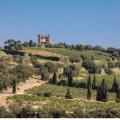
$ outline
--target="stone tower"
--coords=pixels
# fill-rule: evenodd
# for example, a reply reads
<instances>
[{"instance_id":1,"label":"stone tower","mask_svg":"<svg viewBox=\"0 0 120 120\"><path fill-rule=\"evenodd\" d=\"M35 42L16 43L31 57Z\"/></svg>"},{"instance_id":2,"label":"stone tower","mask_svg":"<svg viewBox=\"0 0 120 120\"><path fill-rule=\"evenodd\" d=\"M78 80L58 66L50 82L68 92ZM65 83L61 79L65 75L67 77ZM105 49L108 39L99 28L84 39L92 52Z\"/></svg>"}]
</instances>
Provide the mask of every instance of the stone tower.
<instances>
[{"instance_id":1,"label":"stone tower","mask_svg":"<svg viewBox=\"0 0 120 120\"><path fill-rule=\"evenodd\" d=\"M50 36L47 34L38 34L38 43L39 47L40 47L44 48L46 44L51 43Z\"/></svg>"}]
</instances>

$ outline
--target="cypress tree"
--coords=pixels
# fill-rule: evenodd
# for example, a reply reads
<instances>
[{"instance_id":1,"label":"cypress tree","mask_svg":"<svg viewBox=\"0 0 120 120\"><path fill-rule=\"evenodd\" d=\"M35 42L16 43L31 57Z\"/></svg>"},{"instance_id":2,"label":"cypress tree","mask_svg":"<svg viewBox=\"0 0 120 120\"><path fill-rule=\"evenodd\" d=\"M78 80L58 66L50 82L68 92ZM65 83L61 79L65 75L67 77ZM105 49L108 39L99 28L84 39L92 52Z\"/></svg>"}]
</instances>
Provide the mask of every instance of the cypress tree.
<instances>
[{"instance_id":1,"label":"cypress tree","mask_svg":"<svg viewBox=\"0 0 120 120\"><path fill-rule=\"evenodd\" d=\"M97 86L97 90L96 99L98 101L102 101L102 97L101 94L102 96L101 91L101 86Z\"/></svg>"},{"instance_id":2,"label":"cypress tree","mask_svg":"<svg viewBox=\"0 0 120 120\"><path fill-rule=\"evenodd\" d=\"M120 89L117 89L116 96L116 102L120 102Z\"/></svg>"},{"instance_id":3,"label":"cypress tree","mask_svg":"<svg viewBox=\"0 0 120 120\"><path fill-rule=\"evenodd\" d=\"M68 73L68 86L71 87L72 87L73 80L72 69L70 69L70 71Z\"/></svg>"},{"instance_id":4,"label":"cypress tree","mask_svg":"<svg viewBox=\"0 0 120 120\"><path fill-rule=\"evenodd\" d=\"M117 92L119 88L117 80L116 81L116 76L114 76L114 79L111 90L113 92Z\"/></svg>"},{"instance_id":5,"label":"cypress tree","mask_svg":"<svg viewBox=\"0 0 120 120\"><path fill-rule=\"evenodd\" d=\"M107 100L107 85L105 81L105 79L103 79L101 83L101 84L102 85L97 87L97 92L96 99L97 101L101 101L106 102Z\"/></svg>"},{"instance_id":6,"label":"cypress tree","mask_svg":"<svg viewBox=\"0 0 120 120\"><path fill-rule=\"evenodd\" d=\"M16 91L16 80L13 80L13 92L15 95Z\"/></svg>"},{"instance_id":7,"label":"cypress tree","mask_svg":"<svg viewBox=\"0 0 120 120\"><path fill-rule=\"evenodd\" d=\"M106 102L107 100L107 85L105 79L103 79L101 83L101 93L102 101Z\"/></svg>"},{"instance_id":8,"label":"cypress tree","mask_svg":"<svg viewBox=\"0 0 120 120\"><path fill-rule=\"evenodd\" d=\"M92 86L92 89L95 90L96 88L96 76L94 75Z\"/></svg>"},{"instance_id":9,"label":"cypress tree","mask_svg":"<svg viewBox=\"0 0 120 120\"><path fill-rule=\"evenodd\" d=\"M91 88L89 86L87 93L87 100L90 100L91 98Z\"/></svg>"},{"instance_id":10,"label":"cypress tree","mask_svg":"<svg viewBox=\"0 0 120 120\"><path fill-rule=\"evenodd\" d=\"M91 78L90 73L87 81L87 88L88 90L90 86L91 89Z\"/></svg>"},{"instance_id":11,"label":"cypress tree","mask_svg":"<svg viewBox=\"0 0 120 120\"><path fill-rule=\"evenodd\" d=\"M65 96L66 99L73 99L73 97L71 93L69 88L68 87L67 92Z\"/></svg>"},{"instance_id":12,"label":"cypress tree","mask_svg":"<svg viewBox=\"0 0 120 120\"><path fill-rule=\"evenodd\" d=\"M53 78L51 82L52 84L56 84L57 82L57 74L55 70L54 69Z\"/></svg>"}]
</instances>

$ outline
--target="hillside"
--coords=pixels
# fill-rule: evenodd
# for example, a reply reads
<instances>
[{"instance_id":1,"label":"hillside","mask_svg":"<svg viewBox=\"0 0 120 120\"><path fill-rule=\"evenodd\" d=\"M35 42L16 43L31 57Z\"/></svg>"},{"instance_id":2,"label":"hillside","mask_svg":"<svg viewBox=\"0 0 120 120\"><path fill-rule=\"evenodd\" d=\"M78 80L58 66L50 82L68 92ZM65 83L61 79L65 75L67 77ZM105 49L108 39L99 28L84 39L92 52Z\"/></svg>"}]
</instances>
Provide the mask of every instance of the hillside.
<instances>
[{"instance_id":1,"label":"hillside","mask_svg":"<svg viewBox=\"0 0 120 120\"><path fill-rule=\"evenodd\" d=\"M23 49L17 50L12 50L12 54L4 54L7 56L1 56L0 59L2 62L0 65L0 87L1 93L0 97L2 106L6 107L8 113L18 117L18 115L21 117L31 117L35 116L40 117L75 117L99 117L97 116L105 117L109 115L117 117L116 113L117 114L120 110L120 97L118 93L120 85L120 62L119 57L114 57L109 53L96 50L82 50L80 51L76 50L72 50L68 48L50 48L28 47L23 47ZM22 52L22 55L18 54ZM38 77L35 79L32 77ZM115 116L113 113L114 110Z\"/></svg>"}]
</instances>

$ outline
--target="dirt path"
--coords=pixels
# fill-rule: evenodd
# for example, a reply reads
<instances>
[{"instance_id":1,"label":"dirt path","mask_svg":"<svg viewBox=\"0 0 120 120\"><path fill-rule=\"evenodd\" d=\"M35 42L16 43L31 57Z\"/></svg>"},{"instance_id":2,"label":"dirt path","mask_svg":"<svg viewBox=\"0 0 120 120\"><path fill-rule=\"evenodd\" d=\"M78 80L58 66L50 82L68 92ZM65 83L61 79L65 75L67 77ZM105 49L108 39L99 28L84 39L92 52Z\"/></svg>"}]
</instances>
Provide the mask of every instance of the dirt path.
<instances>
[{"instance_id":1,"label":"dirt path","mask_svg":"<svg viewBox=\"0 0 120 120\"><path fill-rule=\"evenodd\" d=\"M17 90L16 94L25 94L25 90L27 90L35 86L39 86L45 83L45 82L40 80L36 78L31 78L27 80L25 81L27 82L22 83L24 82L19 83L17 86ZM12 88L8 88L8 89L1 93L0 94L0 106L4 106L7 107L7 104L6 101L7 103L6 98L9 96L13 96L14 94L12 92Z\"/></svg>"}]
</instances>

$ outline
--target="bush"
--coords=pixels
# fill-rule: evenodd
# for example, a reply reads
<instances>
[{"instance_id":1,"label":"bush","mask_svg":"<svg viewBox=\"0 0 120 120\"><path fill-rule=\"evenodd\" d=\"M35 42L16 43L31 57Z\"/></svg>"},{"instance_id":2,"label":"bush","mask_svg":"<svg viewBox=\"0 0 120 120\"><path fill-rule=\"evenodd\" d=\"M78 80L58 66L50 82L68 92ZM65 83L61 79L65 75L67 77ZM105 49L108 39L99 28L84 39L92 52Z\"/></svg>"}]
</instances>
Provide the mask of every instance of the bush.
<instances>
[{"instance_id":1,"label":"bush","mask_svg":"<svg viewBox=\"0 0 120 120\"><path fill-rule=\"evenodd\" d=\"M51 97L52 93L49 91L48 91L44 93L44 97Z\"/></svg>"},{"instance_id":2,"label":"bush","mask_svg":"<svg viewBox=\"0 0 120 120\"><path fill-rule=\"evenodd\" d=\"M68 87L67 92L65 96L66 99L73 99L73 97L70 92L70 89Z\"/></svg>"},{"instance_id":3,"label":"bush","mask_svg":"<svg viewBox=\"0 0 120 120\"><path fill-rule=\"evenodd\" d=\"M56 64L51 62L48 62L43 65L48 69L48 70L50 73L55 72L53 71L57 69L57 68Z\"/></svg>"},{"instance_id":4,"label":"bush","mask_svg":"<svg viewBox=\"0 0 120 120\"><path fill-rule=\"evenodd\" d=\"M112 74L113 73L111 69L106 67L105 66L104 70L106 74Z\"/></svg>"},{"instance_id":5,"label":"bush","mask_svg":"<svg viewBox=\"0 0 120 120\"><path fill-rule=\"evenodd\" d=\"M49 60L55 61L59 61L61 59L57 56L46 56L38 55L34 55L38 58Z\"/></svg>"},{"instance_id":6,"label":"bush","mask_svg":"<svg viewBox=\"0 0 120 120\"><path fill-rule=\"evenodd\" d=\"M23 107L17 116L19 118L33 118L35 115L35 113L32 109L30 105L25 106L27 107Z\"/></svg>"},{"instance_id":7,"label":"bush","mask_svg":"<svg viewBox=\"0 0 120 120\"><path fill-rule=\"evenodd\" d=\"M44 69L44 71L42 71L41 76L41 80L49 80L50 75L47 69Z\"/></svg>"},{"instance_id":8,"label":"bush","mask_svg":"<svg viewBox=\"0 0 120 120\"><path fill-rule=\"evenodd\" d=\"M76 63L80 62L80 58L73 56L75 57L71 56L70 55L69 59L71 63L75 63L74 62Z\"/></svg>"},{"instance_id":9,"label":"bush","mask_svg":"<svg viewBox=\"0 0 120 120\"><path fill-rule=\"evenodd\" d=\"M115 64L111 61L109 61L108 64L108 68L114 68L115 66Z\"/></svg>"},{"instance_id":10,"label":"bush","mask_svg":"<svg viewBox=\"0 0 120 120\"><path fill-rule=\"evenodd\" d=\"M23 57L19 55L13 55L13 58L15 62L19 63L23 63Z\"/></svg>"},{"instance_id":11,"label":"bush","mask_svg":"<svg viewBox=\"0 0 120 120\"><path fill-rule=\"evenodd\" d=\"M40 118L66 118L67 116L66 112L64 111L66 110L60 109L52 109L42 108L44 109L39 109L37 112L37 117Z\"/></svg>"},{"instance_id":12,"label":"bush","mask_svg":"<svg viewBox=\"0 0 120 120\"><path fill-rule=\"evenodd\" d=\"M59 109L52 109L50 112L52 118L62 118L66 116L66 114L65 110Z\"/></svg>"},{"instance_id":13,"label":"bush","mask_svg":"<svg viewBox=\"0 0 120 120\"><path fill-rule=\"evenodd\" d=\"M22 106L17 102L13 102L15 103L11 103L9 106L9 108L12 114L16 115L19 114L20 110L21 112Z\"/></svg>"},{"instance_id":14,"label":"bush","mask_svg":"<svg viewBox=\"0 0 120 120\"><path fill-rule=\"evenodd\" d=\"M57 85L63 86L67 86L67 81L66 80L62 80L58 82Z\"/></svg>"},{"instance_id":15,"label":"bush","mask_svg":"<svg viewBox=\"0 0 120 120\"><path fill-rule=\"evenodd\" d=\"M68 67L64 67L63 71L63 75L65 75L67 77L69 73L69 67L67 66Z\"/></svg>"},{"instance_id":16,"label":"bush","mask_svg":"<svg viewBox=\"0 0 120 120\"><path fill-rule=\"evenodd\" d=\"M0 107L0 118L14 118L17 117L13 114L7 111L4 107Z\"/></svg>"},{"instance_id":17,"label":"bush","mask_svg":"<svg viewBox=\"0 0 120 120\"><path fill-rule=\"evenodd\" d=\"M17 82L26 81L26 79L27 79L33 75L34 73L34 69L31 67L27 65L23 64L20 64L16 66L17 67L12 70L11 69L11 73L15 75L17 78Z\"/></svg>"},{"instance_id":18,"label":"bush","mask_svg":"<svg viewBox=\"0 0 120 120\"><path fill-rule=\"evenodd\" d=\"M87 71L88 69L89 73L91 73L95 74L97 72L98 68L96 64L91 60L87 59L86 59L84 60L83 61L82 65Z\"/></svg>"}]
</instances>

